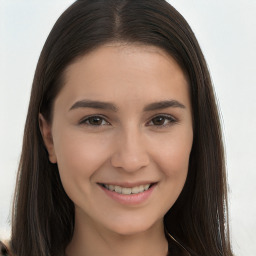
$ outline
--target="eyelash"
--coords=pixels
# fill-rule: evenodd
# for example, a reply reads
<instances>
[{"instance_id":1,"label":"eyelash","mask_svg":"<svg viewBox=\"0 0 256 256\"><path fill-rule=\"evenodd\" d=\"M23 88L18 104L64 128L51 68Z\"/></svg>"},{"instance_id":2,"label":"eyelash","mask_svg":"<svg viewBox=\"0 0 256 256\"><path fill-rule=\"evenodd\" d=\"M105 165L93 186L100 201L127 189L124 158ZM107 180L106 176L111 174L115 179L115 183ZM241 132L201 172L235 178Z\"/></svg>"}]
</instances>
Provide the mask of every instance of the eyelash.
<instances>
[{"instance_id":1,"label":"eyelash","mask_svg":"<svg viewBox=\"0 0 256 256\"><path fill-rule=\"evenodd\" d=\"M152 118L151 118L150 122L147 123L149 126L154 126L158 128L161 128L169 126L173 124L177 123L177 120L172 116L168 114L159 114L157 115ZM164 120L164 124L156 125L152 124L152 125L149 124L152 123L154 119L156 119L157 118L163 118ZM167 120L167 124L166 122Z\"/></svg>"},{"instance_id":2,"label":"eyelash","mask_svg":"<svg viewBox=\"0 0 256 256\"><path fill-rule=\"evenodd\" d=\"M154 126L158 128L161 128L169 126L175 123L177 123L177 120L172 116L168 114L159 114L150 119L150 121L145 124L148 126ZM83 119L79 122L79 125L84 125L91 126L96 128L107 125L111 125L106 119L106 117L99 115L91 115L93 116L89 116ZM164 124L156 125L153 124L154 119L158 119L156 118L163 118L164 120ZM95 124L89 123L90 121L90 119L97 119L102 122L99 124ZM101 123L104 122L104 124Z\"/></svg>"},{"instance_id":3,"label":"eyelash","mask_svg":"<svg viewBox=\"0 0 256 256\"><path fill-rule=\"evenodd\" d=\"M78 123L81 125L85 125L94 127L98 127L106 125L110 125L110 124L107 120L106 122L106 117L99 115L91 115L93 116L89 116L83 119ZM100 119L100 120L105 122L107 124L102 124L96 125L98 124L93 124L89 123L90 119L94 119L92 118L96 119L96 118Z\"/></svg>"}]
</instances>

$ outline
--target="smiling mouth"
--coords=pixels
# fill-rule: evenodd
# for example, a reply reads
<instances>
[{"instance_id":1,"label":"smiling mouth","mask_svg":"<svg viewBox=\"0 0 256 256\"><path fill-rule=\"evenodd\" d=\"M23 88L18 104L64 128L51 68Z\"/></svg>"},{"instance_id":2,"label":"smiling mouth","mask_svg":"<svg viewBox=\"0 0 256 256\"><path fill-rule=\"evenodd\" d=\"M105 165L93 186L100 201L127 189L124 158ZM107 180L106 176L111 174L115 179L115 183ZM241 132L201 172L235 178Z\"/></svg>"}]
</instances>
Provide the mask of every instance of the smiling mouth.
<instances>
[{"instance_id":1,"label":"smiling mouth","mask_svg":"<svg viewBox=\"0 0 256 256\"><path fill-rule=\"evenodd\" d=\"M148 190L148 189L152 187L155 183L151 183L153 184L138 185L140 186L130 187L130 188L118 186L117 185L105 184L99 184L103 187L110 191L117 192L115 193L127 195L134 194L138 194Z\"/></svg>"}]
</instances>

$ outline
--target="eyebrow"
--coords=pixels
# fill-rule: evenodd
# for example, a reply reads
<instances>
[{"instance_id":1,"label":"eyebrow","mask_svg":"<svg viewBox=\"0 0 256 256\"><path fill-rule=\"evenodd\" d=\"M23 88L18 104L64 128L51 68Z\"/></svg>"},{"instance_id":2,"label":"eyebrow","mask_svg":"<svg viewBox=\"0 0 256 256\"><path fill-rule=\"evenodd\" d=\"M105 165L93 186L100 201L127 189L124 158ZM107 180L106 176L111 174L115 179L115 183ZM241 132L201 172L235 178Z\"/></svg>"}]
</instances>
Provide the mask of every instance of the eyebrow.
<instances>
[{"instance_id":1,"label":"eyebrow","mask_svg":"<svg viewBox=\"0 0 256 256\"><path fill-rule=\"evenodd\" d=\"M86 100L80 100L82 101L78 101L74 104L72 106L70 109L71 110L79 108L90 108L99 109L110 110L116 112L117 112L118 108L113 104L111 103L98 101Z\"/></svg>"},{"instance_id":2,"label":"eyebrow","mask_svg":"<svg viewBox=\"0 0 256 256\"><path fill-rule=\"evenodd\" d=\"M163 109L171 107L174 108L180 108L185 109L185 106L183 104L176 100L165 100L167 101L162 101L149 104L150 105L145 106L144 111L150 111Z\"/></svg>"},{"instance_id":3,"label":"eyebrow","mask_svg":"<svg viewBox=\"0 0 256 256\"><path fill-rule=\"evenodd\" d=\"M80 100L82 101L77 101L77 102L73 104L69 110L72 110L80 108L90 108L99 109L110 110L117 113L118 109L114 104L107 102L98 101L88 100ZM148 105L144 107L143 111L147 112L150 111L158 110L168 108L170 107L175 108L180 108L185 109L185 107L183 104L176 100L164 100L166 101L155 102Z\"/></svg>"}]
</instances>

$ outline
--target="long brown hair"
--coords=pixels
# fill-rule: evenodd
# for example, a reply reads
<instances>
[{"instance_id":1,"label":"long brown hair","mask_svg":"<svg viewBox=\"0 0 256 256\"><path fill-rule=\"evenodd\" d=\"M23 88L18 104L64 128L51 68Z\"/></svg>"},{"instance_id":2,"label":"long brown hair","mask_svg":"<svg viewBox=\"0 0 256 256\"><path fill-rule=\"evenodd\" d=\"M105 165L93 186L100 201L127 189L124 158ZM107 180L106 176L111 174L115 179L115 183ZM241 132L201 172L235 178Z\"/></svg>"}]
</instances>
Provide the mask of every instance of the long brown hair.
<instances>
[{"instance_id":1,"label":"long brown hair","mask_svg":"<svg viewBox=\"0 0 256 256\"><path fill-rule=\"evenodd\" d=\"M53 103L63 84L65 69L79 57L108 42L115 42L138 43L146 45L152 45L162 48L176 60L189 78L194 122L194 138L187 180L183 190L176 202L164 217L165 228L193 255L222 256L232 256L229 239L227 197L224 155L221 130L215 98L206 62L193 32L183 17L173 7L163 0L78 0L67 9L58 20L50 33L40 56L34 78L25 128L22 153L19 167L13 211L12 247L15 254L19 256L39 256L62 255L73 234L74 222L74 206L62 187L57 166L49 162L47 153L41 135L38 123L38 114L42 113L47 120L51 121Z\"/></svg>"}]
</instances>

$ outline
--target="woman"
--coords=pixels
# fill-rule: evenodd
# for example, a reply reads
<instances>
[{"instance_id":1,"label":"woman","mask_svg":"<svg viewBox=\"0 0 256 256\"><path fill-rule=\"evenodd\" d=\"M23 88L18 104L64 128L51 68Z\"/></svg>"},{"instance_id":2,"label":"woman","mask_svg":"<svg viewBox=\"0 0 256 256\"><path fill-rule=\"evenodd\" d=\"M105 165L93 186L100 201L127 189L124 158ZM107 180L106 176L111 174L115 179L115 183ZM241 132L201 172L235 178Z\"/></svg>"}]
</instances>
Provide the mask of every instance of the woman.
<instances>
[{"instance_id":1,"label":"woman","mask_svg":"<svg viewBox=\"0 0 256 256\"><path fill-rule=\"evenodd\" d=\"M222 140L217 108L207 66L194 34L182 16L164 0L141 1L121 0L78 0L64 12L53 28L46 42L40 57L34 79L25 129L22 154L19 169L13 213L13 223L11 249L14 255L131 255L231 255L227 218L227 194Z\"/></svg>"}]
</instances>

